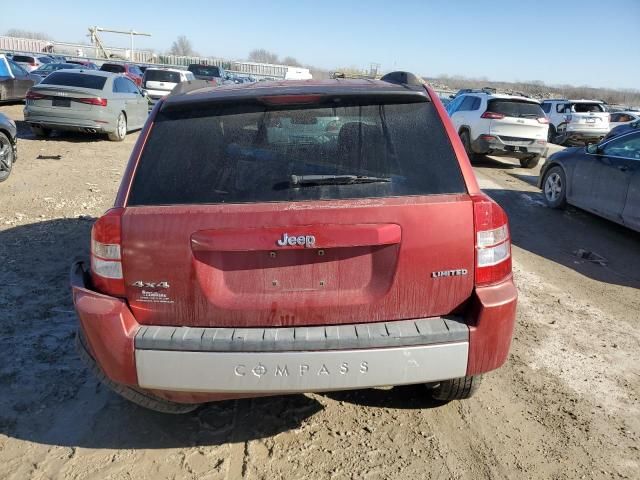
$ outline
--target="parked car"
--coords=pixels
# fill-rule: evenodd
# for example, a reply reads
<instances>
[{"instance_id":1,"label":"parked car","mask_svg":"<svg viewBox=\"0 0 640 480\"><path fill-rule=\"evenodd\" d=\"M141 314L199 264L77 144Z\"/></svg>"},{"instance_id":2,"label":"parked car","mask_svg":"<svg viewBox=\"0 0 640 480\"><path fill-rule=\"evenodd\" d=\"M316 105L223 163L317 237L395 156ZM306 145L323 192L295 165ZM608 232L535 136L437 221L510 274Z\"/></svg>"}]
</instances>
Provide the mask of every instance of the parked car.
<instances>
[{"instance_id":1,"label":"parked car","mask_svg":"<svg viewBox=\"0 0 640 480\"><path fill-rule=\"evenodd\" d=\"M223 67L219 66L208 65L198 64L190 64L188 67L188 71L192 72L196 79L204 80L213 81L220 85L228 82L226 79L226 73Z\"/></svg>"},{"instance_id":2,"label":"parked car","mask_svg":"<svg viewBox=\"0 0 640 480\"><path fill-rule=\"evenodd\" d=\"M509 156L517 158L523 168L534 168L547 151L547 140L548 122L538 102L532 99L523 97L489 93L481 90L456 96L447 106L447 111L469 157L473 160L476 155L486 155Z\"/></svg>"},{"instance_id":3,"label":"parked car","mask_svg":"<svg viewBox=\"0 0 640 480\"><path fill-rule=\"evenodd\" d=\"M623 124L611 129L605 138L606 139L612 138L612 137L635 130L640 129L640 119L633 122Z\"/></svg>"},{"instance_id":4,"label":"parked car","mask_svg":"<svg viewBox=\"0 0 640 480\"><path fill-rule=\"evenodd\" d=\"M67 60L65 56L53 54L49 54L48 56L56 63L66 63Z\"/></svg>"},{"instance_id":5,"label":"parked car","mask_svg":"<svg viewBox=\"0 0 640 480\"><path fill-rule=\"evenodd\" d=\"M94 70L99 70L99 67L94 63L90 61L80 60L67 60L66 63L75 64L83 66L85 69Z\"/></svg>"},{"instance_id":6,"label":"parked car","mask_svg":"<svg viewBox=\"0 0 640 480\"><path fill-rule=\"evenodd\" d=\"M65 130L92 133L106 133L111 141L122 141L128 131L141 128L145 122L148 114L148 99L133 82L126 77L108 72L77 70L60 70L50 74L38 85L30 89L26 97L24 116L36 136L45 137L53 130Z\"/></svg>"},{"instance_id":7,"label":"parked car","mask_svg":"<svg viewBox=\"0 0 640 480\"><path fill-rule=\"evenodd\" d=\"M640 120L640 112L634 111L620 111L610 113L610 129L623 125L628 124Z\"/></svg>"},{"instance_id":8,"label":"parked car","mask_svg":"<svg viewBox=\"0 0 640 480\"><path fill-rule=\"evenodd\" d=\"M549 121L548 141L562 145L581 144L602 140L610 130L609 123L609 115L603 102L595 100L582 100L550 99L542 102L542 107Z\"/></svg>"},{"instance_id":9,"label":"parked car","mask_svg":"<svg viewBox=\"0 0 640 480\"><path fill-rule=\"evenodd\" d=\"M31 55L13 54L12 60L19 65L24 69L29 72L33 71L41 67L42 65L54 62L54 61L51 57L44 55Z\"/></svg>"},{"instance_id":10,"label":"parked car","mask_svg":"<svg viewBox=\"0 0 640 480\"><path fill-rule=\"evenodd\" d=\"M79 317L78 349L101 379L123 396L150 409L178 413L194 410L198 403L230 398L407 384L428 384L425 393L443 401L467 398L476 390L481 374L501 366L507 357L513 331L517 293L512 278L509 228L505 212L480 189L458 138L447 134L449 121L433 91L411 74L395 72L377 80L298 81L205 88L173 94L159 101L131 156L114 207L97 220L92 229L90 269L77 262L72 269L73 300ZM327 137L327 125L339 133Z\"/></svg>"},{"instance_id":11,"label":"parked car","mask_svg":"<svg viewBox=\"0 0 640 480\"><path fill-rule=\"evenodd\" d=\"M7 180L17 159L17 130L15 122L0 112L0 182Z\"/></svg>"},{"instance_id":12,"label":"parked car","mask_svg":"<svg viewBox=\"0 0 640 480\"><path fill-rule=\"evenodd\" d=\"M24 99L29 88L40 82L41 77L32 74L28 72L19 65L6 57L4 54L0 54L0 102L9 101L15 101Z\"/></svg>"},{"instance_id":13,"label":"parked car","mask_svg":"<svg viewBox=\"0 0 640 480\"><path fill-rule=\"evenodd\" d=\"M130 79L139 87L142 85L142 80L143 74L137 65L122 63L124 64L116 63L104 63L100 68L101 71L105 71L115 73L123 74Z\"/></svg>"},{"instance_id":14,"label":"parked car","mask_svg":"<svg viewBox=\"0 0 640 480\"><path fill-rule=\"evenodd\" d=\"M567 203L591 212L640 232L640 130L634 129L597 144L591 144L586 147L576 147L567 149L550 156L540 173L538 185L543 191L546 202L552 208L563 208Z\"/></svg>"},{"instance_id":15,"label":"parked car","mask_svg":"<svg viewBox=\"0 0 640 480\"><path fill-rule=\"evenodd\" d=\"M31 72L32 75L36 75L42 78L47 76L54 71L65 69L83 69L82 65L67 63L50 63L42 66L38 69Z\"/></svg>"},{"instance_id":16,"label":"parked car","mask_svg":"<svg viewBox=\"0 0 640 480\"><path fill-rule=\"evenodd\" d=\"M184 70L165 68L147 68L144 74L143 79L142 86L148 94L149 98L154 102L170 93L177 84L195 79L193 73Z\"/></svg>"}]
</instances>

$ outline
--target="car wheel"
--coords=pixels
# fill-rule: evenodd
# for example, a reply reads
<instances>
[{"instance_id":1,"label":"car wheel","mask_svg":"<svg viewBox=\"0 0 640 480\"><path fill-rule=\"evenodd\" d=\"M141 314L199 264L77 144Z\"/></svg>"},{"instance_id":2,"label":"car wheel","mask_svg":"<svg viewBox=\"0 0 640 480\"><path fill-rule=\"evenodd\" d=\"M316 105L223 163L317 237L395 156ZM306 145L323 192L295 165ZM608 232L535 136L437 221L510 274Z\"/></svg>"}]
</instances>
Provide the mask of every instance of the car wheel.
<instances>
[{"instance_id":1,"label":"car wheel","mask_svg":"<svg viewBox=\"0 0 640 480\"><path fill-rule=\"evenodd\" d=\"M124 112L121 112L118 117L116 124L116 128L115 132L109 133L108 136L109 140L114 141L122 141L125 139L127 132L127 121Z\"/></svg>"},{"instance_id":2,"label":"car wheel","mask_svg":"<svg viewBox=\"0 0 640 480\"><path fill-rule=\"evenodd\" d=\"M13 145L8 137L4 133L0 132L0 182L5 181L9 176L11 172L13 166L14 160L14 150Z\"/></svg>"},{"instance_id":3,"label":"car wheel","mask_svg":"<svg viewBox=\"0 0 640 480\"><path fill-rule=\"evenodd\" d=\"M554 126L553 125L549 125L548 134L548 143L554 143L554 142L556 138L556 131Z\"/></svg>"},{"instance_id":4,"label":"car wheel","mask_svg":"<svg viewBox=\"0 0 640 480\"><path fill-rule=\"evenodd\" d=\"M536 167L538 165L541 158L541 155L534 155L529 157L520 159L519 161L522 168L532 169Z\"/></svg>"},{"instance_id":5,"label":"car wheel","mask_svg":"<svg viewBox=\"0 0 640 480\"><path fill-rule=\"evenodd\" d=\"M482 378L479 374L475 376L468 376L439 382L436 386L430 387L430 394L433 399L446 402L454 400L461 400L470 398L478 389Z\"/></svg>"},{"instance_id":6,"label":"car wheel","mask_svg":"<svg viewBox=\"0 0 640 480\"><path fill-rule=\"evenodd\" d=\"M460 138L466 152L470 161L474 161L476 159L476 155L473 151L471 147L471 143L470 136L469 132L466 130L462 130L460 133Z\"/></svg>"},{"instance_id":7,"label":"car wheel","mask_svg":"<svg viewBox=\"0 0 640 480\"><path fill-rule=\"evenodd\" d=\"M548 206L552 208L563 208L566 204L566 177L562 168L558 166L553 166L546 174L542 185L545 200Z\"/></svg>"},{"instance_id":8,"label":"car wheel","mask_svg":"<svg viewBox=\"0 0 640 480\"><path fill-rule=\"evenodd\" d=\"M51 129L46 128L42 127L32 126L30 128L32 132L36 137L43 138L49 137L51 133Z\"/></svg>"}]
</instances>

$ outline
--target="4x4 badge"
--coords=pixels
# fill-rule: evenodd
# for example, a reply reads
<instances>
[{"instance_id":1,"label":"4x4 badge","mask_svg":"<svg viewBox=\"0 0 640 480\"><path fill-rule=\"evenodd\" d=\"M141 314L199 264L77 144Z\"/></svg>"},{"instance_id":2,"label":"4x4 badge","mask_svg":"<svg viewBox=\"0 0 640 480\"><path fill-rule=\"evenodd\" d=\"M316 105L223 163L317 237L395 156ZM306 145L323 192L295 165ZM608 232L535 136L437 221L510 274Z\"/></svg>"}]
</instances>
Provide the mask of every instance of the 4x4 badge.
<instances>
[{"instance_id":1,"label":"4x4 badge","mask_svg":"<svg viewBox=\"0 0 640 480\"><path fill-rule=\"evenodd\" d=\"M130 285L139 288L159 288L166 289L170 288L170 287L169 283L165 281L157 282L149 282L137 281Z\"/></svg>"}]
</instances>

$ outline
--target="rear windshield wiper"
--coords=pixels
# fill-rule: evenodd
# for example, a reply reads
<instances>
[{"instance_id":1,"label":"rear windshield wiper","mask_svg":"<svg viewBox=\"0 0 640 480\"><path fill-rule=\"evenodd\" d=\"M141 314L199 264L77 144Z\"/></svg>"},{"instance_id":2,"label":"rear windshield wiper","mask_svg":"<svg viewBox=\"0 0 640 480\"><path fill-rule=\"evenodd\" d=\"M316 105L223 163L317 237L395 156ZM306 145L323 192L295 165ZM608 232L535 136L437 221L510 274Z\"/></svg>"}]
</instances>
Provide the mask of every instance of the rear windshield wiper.
<instances>
[{"instance_id":1,"label":"rear windshield wiper","mask_svg":"<svg viewBox=\"0 0 640 480\"><path fill-rule=\"evenodd\" d=\"M371 183L383 183L390 182L392 178L384 177L365 176L355 175L291 175L290 182L290 186L304 186L327 185L345 185Z\"/></svg>"}]
</instances>

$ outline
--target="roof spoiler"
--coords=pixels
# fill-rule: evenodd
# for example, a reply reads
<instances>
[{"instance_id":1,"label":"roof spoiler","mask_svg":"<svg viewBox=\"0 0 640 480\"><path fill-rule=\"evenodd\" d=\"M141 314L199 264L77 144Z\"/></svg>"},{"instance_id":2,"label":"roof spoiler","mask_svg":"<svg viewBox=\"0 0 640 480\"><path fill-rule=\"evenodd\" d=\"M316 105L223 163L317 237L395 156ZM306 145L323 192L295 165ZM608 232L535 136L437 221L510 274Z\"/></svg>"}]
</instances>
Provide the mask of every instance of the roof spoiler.
<instances>
[{"instance_id":1,"label":"roof spoiler","mask_svg":"<svg viewBox=\"0 0 640 480\"><path fill-rule=\"evenodd\" d=\"M185 94L195 90L217 86L217 83L213 81L201 79L195 79L197 80L192 80L181 82L176 85L171 92L171 95Z\"/></svg>"},{"instance_id":2,"label":"roof spoiler","mask_svg":"<svg viewBox=\"0 0 640 480\"><path fill-rule=\"evenodd\" d=\"M386 74L379 80L394 84L409 86L419 86L421 87L425 85L425 81L416 75L412 73L403 71L395 71Z\"/></svg>"}]
</instances>

